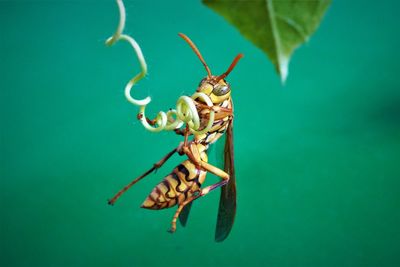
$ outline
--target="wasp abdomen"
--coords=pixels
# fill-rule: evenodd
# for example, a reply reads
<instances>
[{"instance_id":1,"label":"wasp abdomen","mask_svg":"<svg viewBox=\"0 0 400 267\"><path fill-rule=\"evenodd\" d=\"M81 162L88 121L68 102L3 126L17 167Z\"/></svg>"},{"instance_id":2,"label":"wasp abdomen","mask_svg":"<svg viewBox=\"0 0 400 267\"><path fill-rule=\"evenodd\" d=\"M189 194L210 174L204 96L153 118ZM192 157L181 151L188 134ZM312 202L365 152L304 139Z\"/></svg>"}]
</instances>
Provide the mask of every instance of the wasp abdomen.
<instances>
[{"instance_id":1,"label":"wasp abdomen","mask_svg":"<svg viewBox=\"0 0 400 267\"><path fill-rule=\"evenodd\" d=\"M149 209L162 209L171 207L177 204L181 204L192 195L195 191L199 189L205 178L206 172L199 170L190 160L186 160L180 164L155 187L143 203L141 207Z\"/></svg>"}]
</instances>

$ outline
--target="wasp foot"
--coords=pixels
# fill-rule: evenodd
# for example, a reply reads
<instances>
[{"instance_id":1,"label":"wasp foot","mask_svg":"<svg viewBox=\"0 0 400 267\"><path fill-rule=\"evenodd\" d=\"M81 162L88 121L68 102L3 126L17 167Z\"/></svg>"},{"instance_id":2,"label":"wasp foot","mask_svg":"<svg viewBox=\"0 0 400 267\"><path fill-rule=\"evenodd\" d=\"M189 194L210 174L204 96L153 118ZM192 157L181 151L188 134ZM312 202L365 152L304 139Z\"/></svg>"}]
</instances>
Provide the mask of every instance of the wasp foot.
<instances>
[{"instance_id":1,"label":"wasp foot","mask_svg":"<svg viewBox=\"0 0 400 267\"><path fill-rule=\"evenodd\" d=\"M171 228L167 231L172 234L175 233L176 229L176 226L171 226Z\"/></svg>"}]
</instances>

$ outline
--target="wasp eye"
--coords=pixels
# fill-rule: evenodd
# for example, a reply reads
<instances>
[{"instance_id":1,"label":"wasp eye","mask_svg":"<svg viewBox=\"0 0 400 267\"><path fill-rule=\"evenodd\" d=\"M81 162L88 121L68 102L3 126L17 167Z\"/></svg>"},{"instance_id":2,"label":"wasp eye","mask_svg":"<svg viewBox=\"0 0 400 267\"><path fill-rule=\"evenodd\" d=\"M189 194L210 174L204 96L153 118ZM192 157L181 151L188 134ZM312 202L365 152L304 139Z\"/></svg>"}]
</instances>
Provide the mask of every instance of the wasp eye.
<instances>
[{"instance_id":1,"label":"wasp eye","mask_svg":"<svg viewBox=\"0 0 400 267\"><path fill-rule=\"evenodd\" d=\"M213 90L213 94L217 96L222 96L226 94L230 91L230 87L227 85L219 85L215 86Z\"/></svg>"}]
</instances>

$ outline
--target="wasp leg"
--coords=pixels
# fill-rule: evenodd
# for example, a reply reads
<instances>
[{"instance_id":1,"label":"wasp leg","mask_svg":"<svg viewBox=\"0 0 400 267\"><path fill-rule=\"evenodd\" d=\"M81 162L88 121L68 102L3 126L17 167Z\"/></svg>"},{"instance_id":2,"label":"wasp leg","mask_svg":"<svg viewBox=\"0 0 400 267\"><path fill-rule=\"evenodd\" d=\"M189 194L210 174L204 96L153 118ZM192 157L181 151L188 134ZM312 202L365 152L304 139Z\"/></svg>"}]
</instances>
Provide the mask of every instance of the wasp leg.
<instances>
[{"instance_id":1,"label":"wasp leg","mask_svg":"<svg viewBox=\"0 0 400 267\"><path fill-rule=\"evenodd\" d=\"M197 150L196 146L191 146L189 147L184 145L182 148L182 152L187 155L190 160L197 167L203 169L212 173L220 177L225 180L225 179L229 179L229 174L228 174L224 171L208 163L203 161L198 157L194 156L199 154Z\"/></svg>"},{"instance_id":2,"label":"wasp leg","mask_svg":"<svg viewBox=\"0 0 400 267\"><path fill-rule=\"evenodd\" d=\"M174 132L178 135L185 136L186 132L185 128L184 130L180 129L175 129ZM189 132L188 135L189 136L190 136L193 134Z\"/></svg>"},{"instance_id":3,"label":"wasp leg","mask_svg":"<svg viewBox=\"0 0 400 267\"><path fill-rule=\"evenodd\" d=\"M170 233L174 233L176 230L176 223L179 216L185 206L195 200L205 195L219 187L220 187L228 183L229 179L229 175L225 172L218 168L212 165L208 164L206 164L203 168L212 173L222 178L222 181L206 187L202 189L196 194L193 195L185 201L180 205L175 213L171 222L171 227L169 231Z\"/></svg>"},{"instance_id":4,"label":"wasp leg","mask_svg":"<svg viewBox=\"0 0 400 267\"><path fill-rule=\"evenodd\" d=\"M224 118L228 116L233 116L233 109L229 108L219 107L221 106L212 106L210 107L206 105L195 101L195 105L201 108L202 109L207 109L215 112L214 119L214 120L218 120ZM209 114L206 114L206 118L209 118Z\"/></svg>"},{"instance_id":5,"label":"wasp leg","mask_svg":"<svg viewBox=\"0 0 400 267\"><path fill-rule=\"evenodd\" d=\"M185 203L181 203L183 204L179 205L177 210L174 215L171 223L171 227L168 231L168 232L173 233L176 231L176 223L177 219L179 216L179 215L185 206Z\"/></svg>"},{"instance_id":6,"label":"wasp leg","mask_svg":"<svg viewBox=\"0 0 400 267\"><path fill-rule=\"evenodd\" d=\"M194 101L196 106L200 107L201 109L205 109L212 110L216 112L220 112L221 111L225 112L230 113L230 116L233 112L234 111L230 108L226 108L218 106L209 106L205 104L195 101Z\"/></svg>"},{"instance_id":7,"label":"wasp leg","mask_svg":"<svg viewBox=\"0 0 400 267\"><path fill-rule=\"evenodd\" d=\"M195 198L196 199L203 196L207 194L211 191L228 183L228 182L230 178L229 174L222 170L212 165L202 161L201 160L200 165L201 167L207 171L212 173L216 175L222 179L222 181L216 183L201 189L200 192Z\"/></svg>"},{"instance_id":8,"label":"wasp leg","mask_svg":"<svg viewBox=\"0 0 400 267\"><path fill-rule=\"evenodd\" d=\"M179 146L170 152L159 161L152 166L154 167L151 168L143 174L135 179L130 183L120 190L112 199L108 201L108 204L113 205L120 196L129 189L129 188L142 179L152 172L156 170L162 166L173 154L181 150L181 146L183 145L179 145Z\"/></svg>"},{"instance_id":9,"label":"wasp leg","mask_svg":"<svg viewBox=\"0 0 400 267\"><path fill-rule=\"evenodd\" d=\"M177 219L185 206L194 200L207 194L215 189L224 185L228 183L230 177L228 173L208 163L196 158L188 147L183 146L182 150L195 165L220 177L223 180L199 190L198 194L194 194L180 205L174 215L171 223L171 227L169 231L172 233L176 231L176 223Z\"/></svg>"},{"instance_id":10,"label":"wasp leg","mask_svg":"<svg viewBox=\"0 0 400 267\"><path fill-rule=\"evenodd\" d=\"M184 136L185 135L185 131L181 129L175 129L174 132L178 135Z\"/></svg>"},{"instance_id":11,"label":"wasp leg","mask_svg":"<svg viewBox=\"0 0 400 267\"><path fill-rule=\"evenodd\" d=\"M171 233L174 233L176 230L176 223L178 218L184 207L195 199L195 197L193 196L191 197L178 206L178 208L175 213L171 222L171 227L168 231Z\"/></svg>"},{"instance_id":12,"label":"wasp leg","mask_svg":"<svg viewBox=\"0 0 400 267\"><path fill-rule=\"evenodd\" d=\"M215 120L217 120L222 119L229 116L233 116L232 111L232 110L228 111L220 111L215 113L214 121Z\"/></svg>"},{"instance_id":13,"label":"wasp leg","mask_svg":"<svg viewBox=\"0 0 400 267\"><path fill-rule=\"evenodd\" d=\"M203 166L203 168L212 173L218 176L223 180L219 182L201 189L200 193L198 197L201 197L207 194L213 190L224 185L228 183L230 178L229 174L222 170L212 165L207 163L207 166Z\"/></svg>"},{"instance_id":14,"label":"wasp leg","mask_svg":"<svg viewBox=\"0 0 400 267\"><path fill-rule=\"evenodd\" d=\"M187 147L188 141L188 137L190 133L189 129L189 125L187 123L186 126L184 133L184 141L183 146L186 147Z\"/></svg>"}]
</instances>

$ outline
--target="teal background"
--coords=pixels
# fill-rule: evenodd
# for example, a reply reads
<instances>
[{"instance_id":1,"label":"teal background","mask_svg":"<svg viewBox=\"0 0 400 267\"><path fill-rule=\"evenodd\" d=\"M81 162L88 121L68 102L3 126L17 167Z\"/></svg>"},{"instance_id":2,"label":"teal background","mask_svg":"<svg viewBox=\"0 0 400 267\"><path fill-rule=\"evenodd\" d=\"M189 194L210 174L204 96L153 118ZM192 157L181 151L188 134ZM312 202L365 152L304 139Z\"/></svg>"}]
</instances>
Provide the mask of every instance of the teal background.
<instances>
[{"instance_id":1,"label":"teal background","mask_svg":"<svg viewBox=\"0 0 400 267\"><path fill-rule=\"evenodd\" d=\"M290 65L290 73L286 86L282 87L272 65L263 54L220 17L197 1L140 1L127 1L127 33L132 34L141 45L149 66L149 74L133 91L136 97L151 95L150 114L173 107L179 95L192 93L206 72L187 44L177 36L178 32L186 33L197 44L214 73L223 73L238 52L246 54L230 76L235 104L235 141L238 188L238 213L233 231L224 243L213 242L219 192L213 193L195 203L187 228L178 227L175 235L167 233L174 210L151 211L138 208L147 194L183 158L176 156L155 174L139 183L111 207L105 203L119 188L146 170L182 139L170 133L149 134L135 119L137 108L126 101L123 94L124 85L140 69L131 49L125 42L108 48L103 41L114 32L118 19L117 7L113 1L0 1L1 40L0 45L1 131L0 266L400 266L400 260L400 165L400 108L398 3L394 1L335 1L329 9L321 26L309 42L296 51ZM209 177L208 183L216 181L216 177Z\"/></svg>"}]
</instances>

